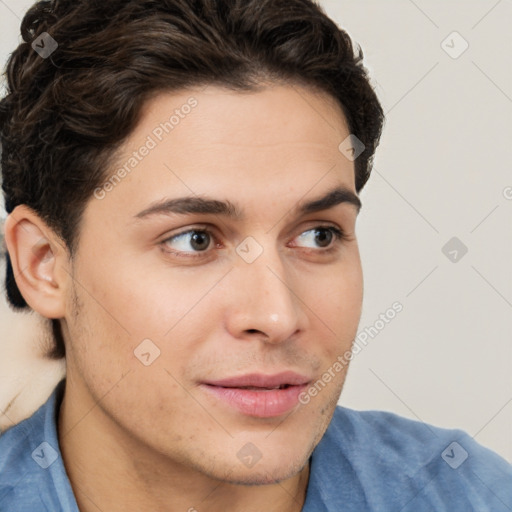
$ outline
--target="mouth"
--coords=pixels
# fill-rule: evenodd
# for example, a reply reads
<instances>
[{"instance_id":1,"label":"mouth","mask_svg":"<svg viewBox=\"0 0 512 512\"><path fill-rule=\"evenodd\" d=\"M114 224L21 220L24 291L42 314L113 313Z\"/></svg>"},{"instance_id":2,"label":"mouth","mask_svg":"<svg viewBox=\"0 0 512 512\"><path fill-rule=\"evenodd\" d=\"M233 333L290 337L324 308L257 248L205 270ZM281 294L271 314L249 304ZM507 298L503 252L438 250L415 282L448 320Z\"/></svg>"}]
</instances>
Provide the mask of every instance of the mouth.
<instances>
[{"instance_id":1,"label":"mouth","mask_svg":"<svg viewBox=\"0 0 512 512\"><path fill-rule=\"evenodd\" d=\"M270 391L278 389L286 389L292 386L288 384L284 384L279 386L273 387L268 387L246 386L216 386L219 387L223 387L226 389L242 389L258 391Z\"/></svg>"},{"instance_id":2,"label":"mouth","mask_svg":"<svg viewBox=\"0 0 512 512\"><path fill-rule=\"evenodd\" d=\"M263 418L279 417L292 411L299 403L298 398L301 392L305 390L310 381L308 377L292 372L283 372L275 375L251 374L213 381L202 382L200 386L209 396L213 397L223 406L248 416Z\"/></svg>"}]
</instances>

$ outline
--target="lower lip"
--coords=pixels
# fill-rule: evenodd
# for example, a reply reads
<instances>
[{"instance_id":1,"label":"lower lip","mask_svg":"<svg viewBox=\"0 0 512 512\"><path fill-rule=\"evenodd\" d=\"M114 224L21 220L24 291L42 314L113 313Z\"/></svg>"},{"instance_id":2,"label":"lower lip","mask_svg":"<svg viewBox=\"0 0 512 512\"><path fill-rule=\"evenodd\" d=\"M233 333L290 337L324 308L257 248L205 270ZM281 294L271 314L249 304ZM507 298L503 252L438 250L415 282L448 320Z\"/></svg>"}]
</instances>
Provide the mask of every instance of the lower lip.
<instances>
[{"instance_id":1,"label":"lower lip","mask_svg":"<svg viewBox=\"0 0 512 512\"><path fill-rule=\"evenodd\" d=\"M206 391L244 414L255 417L263 418L278 417L292 410L297 405L300 393L306 389L307 385L294 385L284 389L266 390L259 391L240 388L228 388L203 384L201 387Z\"/></svg>"}]
</instances>

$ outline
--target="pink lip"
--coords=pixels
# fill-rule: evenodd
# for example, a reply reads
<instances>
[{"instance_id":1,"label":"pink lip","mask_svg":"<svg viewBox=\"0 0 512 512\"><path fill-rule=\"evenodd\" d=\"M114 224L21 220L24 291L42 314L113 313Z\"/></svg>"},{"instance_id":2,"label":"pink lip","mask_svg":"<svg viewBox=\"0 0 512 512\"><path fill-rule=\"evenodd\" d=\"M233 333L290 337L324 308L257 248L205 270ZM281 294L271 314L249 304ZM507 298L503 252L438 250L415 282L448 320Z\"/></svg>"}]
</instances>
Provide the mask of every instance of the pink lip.
<instances>
[{"instance_id":1,"label":"pink lip","mask_svg":"<svg viewBox=\"0 0 512 512\"><path fill-rule=\"evenodd\" d=\"M308 378L294 372L283 372L275 375L251 374L214 381L203 382L201 386L205 391L246 415L263 418L277 417L287 413L297 405L299 395L306 387L309 382ZM278 386L287 386L281 389L272 389ZM261 389L243 389L248 387Z\"/></svg>"},{"instance_id":2,"label":"pink lip","mask_svg":"<svg viewBox=\"0 0 512 512\"><path fill-rule=\"evenodd\" d=\"M310 379L297 373L290 371L286 371L274 375L256 374L250 374L222 379L213 381L206 381L203 383L214 386L236 388L245 387L251 387L272 388L283 385L300 385L307 384Z\"/></svg>"}]
</instances>

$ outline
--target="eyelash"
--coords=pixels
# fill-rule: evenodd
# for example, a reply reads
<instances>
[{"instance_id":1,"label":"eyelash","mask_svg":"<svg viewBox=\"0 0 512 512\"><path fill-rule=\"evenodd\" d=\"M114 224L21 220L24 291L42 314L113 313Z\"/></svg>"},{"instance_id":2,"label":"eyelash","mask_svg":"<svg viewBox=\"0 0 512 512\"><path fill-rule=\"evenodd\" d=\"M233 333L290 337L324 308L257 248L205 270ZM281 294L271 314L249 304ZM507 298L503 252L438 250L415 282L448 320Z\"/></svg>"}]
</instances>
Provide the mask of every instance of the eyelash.
<instances>
[{"instance_id":1,"label":"eyelash","mask_svg":"<svg viewBox=\"0 0 512 512\"><path fill-rule=\"evenodd\" d=\"M216 245L216 238L212 230L204 228L194 228L172 235L161 242L162 250L175 256L181 258L198 258L203 257L210 252L209 249L202 251L198 251L194 254L187 253L184 251L169 250L166 246L167 243L183 235L190 233L205 233L209 235ZM320 229L330 231L334 236L334 240L328 248L321 248L317 250L311 249L314 252L327 255L338 249L337 245L342 242L348 240L349 238L344 231L334 226L326 225L319 225L305 230L301 234Z\"/></svg>"}]
</instances>

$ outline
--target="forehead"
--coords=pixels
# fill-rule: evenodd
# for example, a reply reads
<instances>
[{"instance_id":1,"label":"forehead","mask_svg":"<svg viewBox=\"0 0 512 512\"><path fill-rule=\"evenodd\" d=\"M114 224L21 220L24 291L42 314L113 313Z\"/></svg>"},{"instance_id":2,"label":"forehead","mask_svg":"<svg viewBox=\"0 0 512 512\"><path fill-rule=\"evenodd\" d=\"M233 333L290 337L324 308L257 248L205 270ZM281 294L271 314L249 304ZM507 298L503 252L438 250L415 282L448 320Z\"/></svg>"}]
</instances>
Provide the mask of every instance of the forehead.
<instances>
[{"instance_id":1,"label":"forehead","mask_svg":"<svg viewBox=\"0 0 512 512\"><path fill-rule=\"evenodd\" d=\"M120 205L139 211L158 198L199 194L221 197L235 197L237 204L272 197L276 200L283 200L289 194L306 194L310 188L314 197L340 184L353 190L355 181L353 163L340 153L339 146L349 135L348 127L340 106L331 96L298 86L274 85L255 92L237 92L214 86L171 93L162 93L148 101L144 107L139 123L121 148L116 162L105 176L112 184L103 204L119 209Z\"/></svg>"},{"instance_id":2,"label":"forehead","mask_svg":"<svg viewBox=\"0 0 512 512\"><path fill-rule=\"evenodd\" d=\"M199 137L206 136L210 142L223 141L227 137L241 143L256 144L267 144L275 141L275 129L287 136L301 137L308 131L308 138L321 139L329 131L333 135L347 130L346 120L339 104L331 95L305 86L288 84L268 83L253 91L238 91L215 85L211 85L174 92L162 92L146 102L143 109L143 115L133 134L139 131L146 132L153 126L154 122L169 118L173 111L182 109L192 97L197 101L197 105L191 109L190 115L185 112L179 116L182 120L186 117L192 119L188 124ZM240 131L239 127L244 127L247 131ZM297 124L299 120L307 123ZM321 125L321 133L317 132Z\"/></svg>"}]
</instances>

